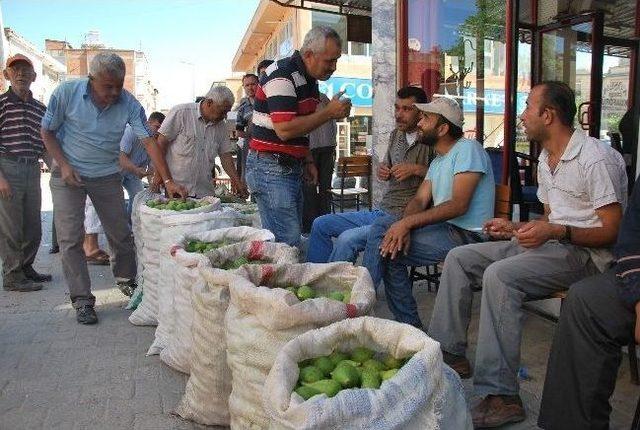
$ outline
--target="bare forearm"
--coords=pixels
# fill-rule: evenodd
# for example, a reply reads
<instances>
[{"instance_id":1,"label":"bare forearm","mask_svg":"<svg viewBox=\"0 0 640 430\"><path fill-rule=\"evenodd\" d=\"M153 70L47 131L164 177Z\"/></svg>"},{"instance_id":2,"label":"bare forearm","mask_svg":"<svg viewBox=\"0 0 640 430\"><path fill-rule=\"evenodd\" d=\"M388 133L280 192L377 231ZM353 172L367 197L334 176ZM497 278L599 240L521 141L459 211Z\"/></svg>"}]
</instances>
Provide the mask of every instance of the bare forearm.
<instances>
[{"instance_id":1,"label":"bare forearm","mask_svg":"<svg viewBox=\"0 0 640 430\"><path fill-rule=\"evenodd\" d=\"M220 154L220 158L222 167L232 181L239 182L240 178L238 177L236 167L231 153Z\"/></svg>"},{"instance_id":2,"label":"bare forearm","mask_svg":"<svg viewBox=\"0 0 640 430\"><path fill-rule=\"evenodd\" d=\"M295 138L303 136L322 125L331 118L326 111L323 109L312 114L303 116L298 116L290 121L284 122L274 123L274 128L279 138L285 141Z\"/></svg>"},{"instance_id":3,"label":"bare forearm","mask_svg":"<svg viewBox=\"0 0 640 430\"><path fill-rule=\"evenodd\" d=\"M467 208L452 201L448 201L433 207L425 211L421 211L417 213L407 216L403 220L411 229L446 221L462 215L466 212Z\"/></svg>"},{"instance_id":4,"label":"bare forearm","mask_svg":"<svg viewBox=\"0 0 640 430\"><path fill-rule=\"evenodd\" d=\"M406 218L413 215L417 214L423 211L427 207L419 199L415 198L411 199L405 208L403 217Z\"/></svg>"},{"instance_id":5,"label":"bare forearm","mask_svg":"<svg viewBox=\"0 0 640 430\"><path fill-rule=\"evenodd\" d=\"M164 154L161 148L156 143L156 139L152 137L143 140L143 144L145 145L145 148L151 159L153 165L156 171L164 181L173 180L168 166L165 159Z\"/></svg>"},{"instance_id":6,"label":"bare forearm","mask_svg":"<svg viewBox=\"0 0 640 430\"><path fill-rule=\"evenodd\" d=\"M41 134L45 147L47 151L60 167L66 166L68 163L62 151L59 143L54 133L48 130L42 129Z\"/></svg>"},{"instance_id":7,"label":"bare forearm","mask_svg":"<svg viewBox=\"0 0 640 430\"><path fill-rule=\"evenodd\" d=\"M615 229L603 227L589 228L583 228L571 227L571 243L580 246L592 248L605 247L612 246L615 242L617 238L617 232ZM565 226L559 226L562 231L564 237Z\"/></svg>"},{"instance_id":8,"label":"bare forearm","mask_svg":"<svg viewBox=\"0 0 640 430\"><path fill-rule=\"evenodd\" d=\"M121 152L120 154L119 161L121 168L126 171L136 175L138 174L138 167L134 164L132 163L130 159L125 153Z\"/></svg>"}]
</instances>

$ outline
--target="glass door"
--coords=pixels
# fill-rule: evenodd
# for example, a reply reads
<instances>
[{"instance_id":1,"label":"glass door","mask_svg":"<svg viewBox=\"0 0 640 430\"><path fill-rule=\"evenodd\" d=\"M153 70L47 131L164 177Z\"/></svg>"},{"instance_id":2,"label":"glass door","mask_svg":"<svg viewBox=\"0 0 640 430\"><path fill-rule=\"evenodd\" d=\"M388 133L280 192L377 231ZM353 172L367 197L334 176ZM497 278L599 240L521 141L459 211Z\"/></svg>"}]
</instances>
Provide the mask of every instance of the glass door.
<instances>
[{"instance_id":1,"label":"glass door","mask_svg":"<svg viewBox=\"0 0 640 430\"><path fill-rule=\"evenodd\" d=\"M563 81L575 90L578 113L576 126L588 131L591 136L600 138L602 99L602 14L595 12L564 19L560 22L542 27L537 30L536 45L536 73L535 82L550 80Z\"/></svg>"}]
</instances>

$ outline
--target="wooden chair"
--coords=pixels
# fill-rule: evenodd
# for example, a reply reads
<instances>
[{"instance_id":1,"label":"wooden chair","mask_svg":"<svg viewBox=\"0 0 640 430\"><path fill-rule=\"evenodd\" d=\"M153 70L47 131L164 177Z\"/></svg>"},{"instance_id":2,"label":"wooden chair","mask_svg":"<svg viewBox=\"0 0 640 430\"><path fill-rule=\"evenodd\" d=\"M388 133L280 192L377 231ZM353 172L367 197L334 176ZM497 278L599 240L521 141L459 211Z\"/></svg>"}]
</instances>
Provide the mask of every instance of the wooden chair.
<instances>
[{"instance_id":1,"label":"wooden chair","mask_svg":"<svg viewBox=\"0 0 640 430\"><path fill-rule=\"evenodd\" d=\"M440 262L425 266L426 271L422 273L417 270L419 266L411 266L410 271L410 279L412 284L419 280L427 280L427 290L431 292L433 287L437 291L439 284L440 274L441 276L440 266L443 262ZM509 186L498 184L495 188L494 217L510 220L512 207L510 199L511 192Z\"/></svg>"},{"instance_id":2,"label":"wooden chair","mask_svg":"<svg viewBox=\"0 0 640 430\"><path fill-rule=\"evenodd\" d=\"M370 155L354 156L340 158L337 163L336 175L340 180L340 188L331 188L330 193L332 211L334 214L336 205L340 208L340 212L344 212L344 205L346 201L355 201L357 210L360 210L361 196L366 195L368 205L370 212L372 208L372 159ZM367 178L367 188L357 186L351 187L345 187L345 179L350 177L363 178Z\"/></svg>"}]
</instances>

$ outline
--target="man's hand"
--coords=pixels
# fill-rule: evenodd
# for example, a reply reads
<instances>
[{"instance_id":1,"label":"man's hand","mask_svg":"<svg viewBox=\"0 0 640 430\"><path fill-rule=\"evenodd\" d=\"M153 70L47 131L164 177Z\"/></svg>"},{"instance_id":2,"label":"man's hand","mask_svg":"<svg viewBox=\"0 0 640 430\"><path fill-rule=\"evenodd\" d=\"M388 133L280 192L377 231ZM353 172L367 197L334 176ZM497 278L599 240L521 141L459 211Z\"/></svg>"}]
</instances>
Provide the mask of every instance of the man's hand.
<instances>
[{"instance_id":1,"label":"man's hand","mask_svg":"<svg viewBox=\"0 0 640 430\"><path fill-rule=\"evenodd\" d=\"M82 182L77 172L68 164L61 165L61 177L66 184L70 186L78 187L82 186Z\"/></svg>"},{"instance_id":2,"label":"man's hand","mask_svg":"<svg viewBox=\"0 0 640 430\"><path fill-rule=\"evenodd\" d=\"M137 176L141 179L147 176L153 175L153 172L146 169L142 167L138 167L136 170L136 176Z\"/></svg>"},{"instance_id":3,"label":"man's hand","mask_svg":"<svg viewBox=\"0 0 640 430\"><path fill-rule=\"evenodd\" d=\"M637 302L635 308L636 315L635 334L635 341L640 344L640 302Z\"/></svg>"},{"instance_id":4,"label":"man's hand","mask_svg":"<svg viewBox=\"0 0 640 430\"><path fill-rule=\"evenodd\" d=\"M306 161L304 167L304 176L306 181L310 184L316 185L318 182L318 172L317 168L313 162Z\"/></svg>"},{"instance_id":5,"label":"man's hand","mask_svg":"<svg viewBox=\"0 0 640 430\"><path fill-rule=\"evenodd\" d=\"M9 200L12 196L12 190L10 185L8 181L0 174L0 198Z\"/></svg>"},{"instance_id":6,"label":"man's hand","mask_svg":"<svg viewBox=\"0 0 640 430\"><path fill-rule=\"evenodd\" d=\"M403 181L413 176L418 176L418 170L419 166L415 164L405 163L393 165L390 171L392 176L399 181Z\"/></svg>"},{"instance_id":7,"label":"man's hand","mask_svg":"<svg viewBox=\"0 0 640 430\"><path fill-rule=\"evenodd\" d=\"M249 196L249 193L246 185L245 182L241 181L236 181L232 180L231 182L232 192L242 198L245 199Z\"/></svg>"},{"instance_id":8,"label":"man's hand","mask_svg":"<svg viewBox=\"0 0 640 430\"><path fill-rule=\"evenodd\" d=\"M155 172L149 186L151 192L155 193L159 193L160 192L160 188L163 182L162 178L158 172Z\"/></svg>"},{"instance_id":9,"label":"man's hand","mask_svg":"<svg viewBox=\"0 0 640 430\"><path fill-rule=\"evenodd\" d=\"M408 253L410 242L410 235L411 229L401 220L391 225L391 226L387 231L380 245L380 254L382 257L386 257L390 255L391 259L394 259L399 251L403 250L405 255Z\"/></svg>"},{"instance_id":10,"label":"man's hand","mask_svg":"<svg viewBox=\"0 0 640 430\"><path fill-rule=\"evenodd\" d=\"M486 221L483 226L486 233L491 237L497 239L503 240L507 240L514 236L514 224L506 219L498 218L493 218L493 219Z\"/></svg>"},{"instance_id":11,"label":"man's hand","mask_svg":"<svg viewBox=\"0 0 640 430\"><path fill-rule=\"evenodd\" d=\"M379 165L378 172L378 177L381 181L385 181L389 180L391 171L389 167L386 163L381 162Z\"/></svg>"},{"instance_id":12,"label":"man's hand","mask_svg":"<svg viewBox=\"0 0 640 430\"><path fill-rule=\"evenodd\" d=\"M344 90L334 95L331 101L326 105L325 110L328 114L331 119L340 119L349 116L351 108L351 103L350 99L340 100L340 97L344 94Z\"/></svg>"},{"instance_id":13,"label":"man's hand","mask_svg":"<svg viewBox=\"0 0 640 430\"><path fill-rule=\"evenodd\" d=\"M558 228L564 228L561 226L555 225L545 221L534 220L525 224L513 233L520 245L526 248L536 248L547 242L549 240L560 237L562 233L558 233Z\"/></svg>"},{"instance_id":14,"label":"man's hand","mask_svg":"<svg viewBox=\"0 0 640 430\"><path fill-rule=\"evenodd\" d=\"M177 184L171 180L165 183L165 189L169 197L176 197L178 196L184 199L186 198L188 193L187 192L186 188L182 186Z\"/></svg>"}]
</instances>

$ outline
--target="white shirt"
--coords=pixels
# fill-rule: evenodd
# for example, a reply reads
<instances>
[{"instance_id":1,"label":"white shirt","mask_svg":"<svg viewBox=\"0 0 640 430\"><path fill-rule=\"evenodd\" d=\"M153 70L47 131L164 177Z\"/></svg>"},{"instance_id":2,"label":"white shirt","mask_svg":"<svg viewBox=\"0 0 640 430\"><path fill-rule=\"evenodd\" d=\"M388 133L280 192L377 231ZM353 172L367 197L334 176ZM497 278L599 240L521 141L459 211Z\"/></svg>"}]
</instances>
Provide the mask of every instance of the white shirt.
<instances>
[{"instance_id":1,"label":"white shirt","mask_svg":"<svg viewBox=\"0 0 640 430\"><path fill-rule=\"evenodd\" d=\"M175 182L186 187L189 194L199 197L213 195L214 191L211 172L217 155L232 152L234 147L229 138L229 133L226 120L222 120L216 123L208 122L201 116L199 103L189 103L176 106L170 110L159 130L171 143L167 151L166 160Z\"/></svg>"},{"instance_id":2,"label":"white shirt","mask_svg":"<svg viewBox=\"0 0 640 430\"><path fill-rule=\"evenodd\" d=\"M418 132L417 131L413 131L415 132L405 134L407 142L409 147L413 145L416 141L417 140Z\"/></svg>"},{"instance_id":3,"label":"white shirt","mask_svg":"<svg viewBox=\"0 0 640 430\"><path fill-rule=\"evenodd\" d=\"M542 203L550 206L549 222L581 228L590 228L601 227L602 223L595 211L600 208L613 203L620 203L624 211L627 201L627 189L628 185L625 164L622 156L609 145L586 135L583 131L575 130L554 172L551 172L548 162L549 154L544 148L540 154L538 168L538 187L537 196ZM609 250L589 248L593 260L602 271L613 258Z\"/></svg>"}]
</instances>

